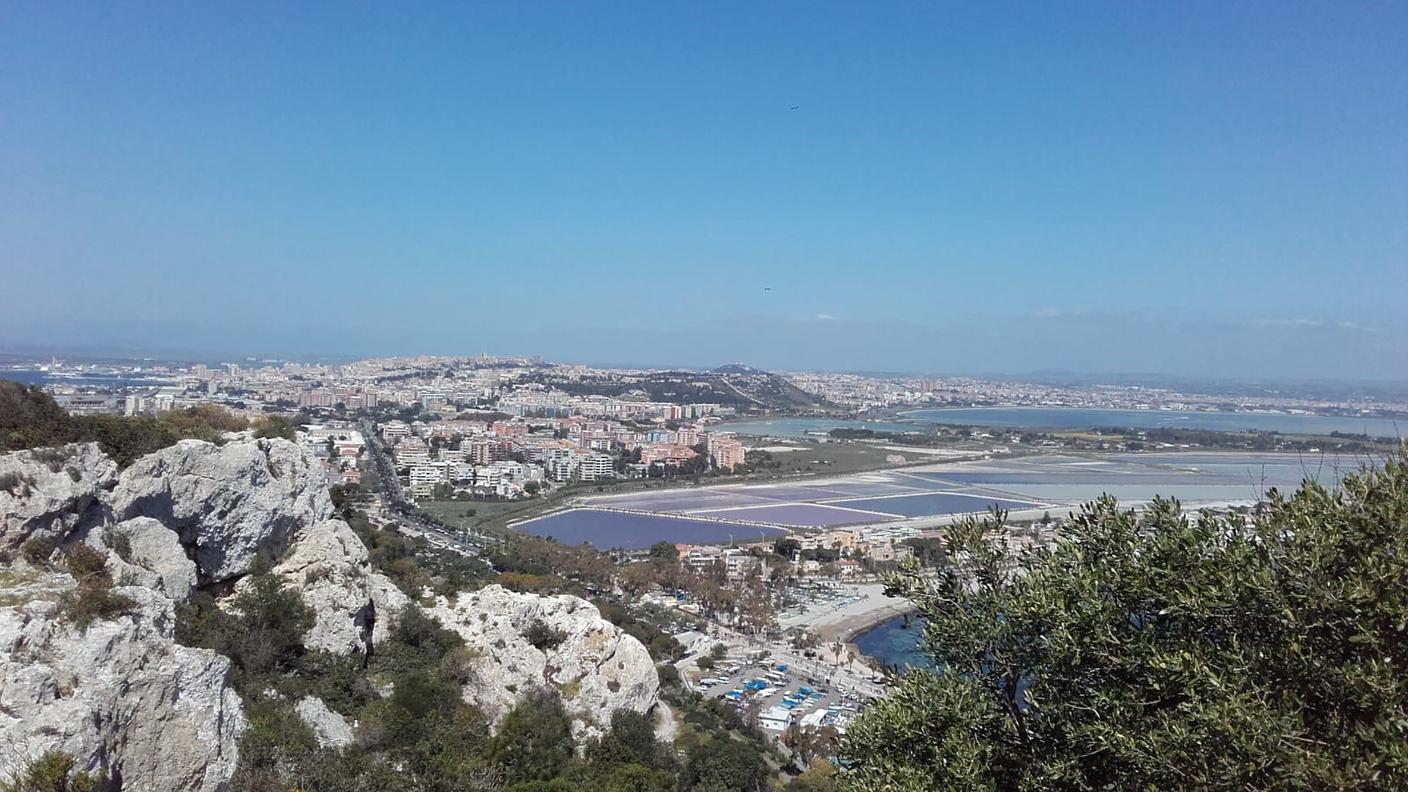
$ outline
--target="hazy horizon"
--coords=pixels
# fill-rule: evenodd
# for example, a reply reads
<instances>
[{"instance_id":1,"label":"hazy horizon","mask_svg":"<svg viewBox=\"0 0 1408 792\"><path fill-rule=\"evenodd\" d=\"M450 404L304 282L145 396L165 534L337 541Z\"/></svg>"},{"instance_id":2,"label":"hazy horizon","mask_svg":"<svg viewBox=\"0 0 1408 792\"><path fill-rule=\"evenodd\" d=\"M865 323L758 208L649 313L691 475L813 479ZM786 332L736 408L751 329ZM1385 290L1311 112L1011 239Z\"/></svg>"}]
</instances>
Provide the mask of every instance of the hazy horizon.
<instances>
[{"instance_id":1,"label":"hazy horizon","mask_svg":"<svg viewBox=\"0 0 1408 792\"><path fill-rule=\"evenodd\" d=\"M1308 386L1331 383L1377 387L1408 388L1408 379L1342 377L1252 376L1244 373L1226 376L1170 373L1150 370L1085 371L1047 367L1027 370L958 370L764 366L745 359L701 361L663 359L650 361L591 358L556 358L531 351L480 350L428 352L424 350L408 350L378 354L279 354L269 349L256 354L240 351L200 351L155 347L109 347L40 345L0 348L0 363L31 362L39 365L51 357L68 364L131 363L150 361L154 363L222 365L226 363L270 364L283 362L316 365L343 365L361 360L426 356L450 358L468 358L483 355L500 358L540 357L548 365L581 365L603 369L682 370L703 371L738 364L775 372L850 374L873 377L917 377L995 379L1016 381L1127 384L1185 386L1189 385L1280 384Z\"/></svg>"},{"instance_id":2,"label":"hazy horizon","mask_svg":"<svg viewBox=\"0 0 1408 792\"><path fill-rule=\"evenodd\" d=\"M1131 372L1206 378L1408 380L1408 11L1408 5L1332 4L1096 4L811 4L428 6L405 9L324 5L12 5L0 11L0 259L4 280L0 350L80 347L282 357L509 353L602 364L709 366L738 361L769 369L936 373Z\"/></svg>"}]
</instances>

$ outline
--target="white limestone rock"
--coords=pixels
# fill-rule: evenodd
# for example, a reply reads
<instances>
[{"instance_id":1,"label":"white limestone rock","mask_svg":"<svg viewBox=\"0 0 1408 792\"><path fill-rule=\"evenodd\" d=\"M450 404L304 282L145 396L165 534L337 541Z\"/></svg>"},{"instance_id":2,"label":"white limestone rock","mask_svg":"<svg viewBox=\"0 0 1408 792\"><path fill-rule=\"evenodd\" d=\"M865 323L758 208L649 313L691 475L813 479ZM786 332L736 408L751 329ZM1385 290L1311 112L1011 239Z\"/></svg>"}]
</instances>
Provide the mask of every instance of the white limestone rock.
<instances>
[{"instance_id":1,"label":"white limestone rock","mask_svg":"<svg viewBox=\"0 0 1408 792\"><path fill-rule=\"evenodd\" d=\"M260 552L276 559L284 557L300 531L330 518L334 514L324 475L314 459L295 443L280 439L232 442L223 446L190 439L139 459L123 472L111 497L111 507L116 520L150 516L176 532L183 545L193 546L196 563L203 582L231 581L247 573Z\"/></svg>"},{"instance_id":2,"label":"white limestone rock","mask_svg":"<svg viewBox=\"0 0 1408 792\"><path fill-rule=\"evenodd\" d=\"M22 451L0 455L0 549L14 556L30 538L44 538L56 543L75 529L101 523L105 515L101 498L115 483L117 467L100 449L96 443L82 443L53 448Z\"/></svg>"},{"instance_id":3,"label":"white limestone rock","mask_svg":"<svg viewBox=\"0 0 1408 792\"><path fill-rule=\"evenodd\" d=\"M0 745L7 746L0 775L6 775L22 763L53 749L73 756L79 769L105 773L125 789L183 792L217 792L225 787L236 768L238 740L246 725L240 700L228 683L230 662L212 651L176 645L171 637L174 624L171 600L143 587L118 587L114 591L138 603L132 613L94 622L82 631L62 617L58 603L44 596L0 608ZM51 589L73 586L68 575L51 575ZM5 592L7 601L16 601L14 589Z\"/></svg>"},{"instance_id":4,"label":"white limestone rock","mask_svg":"<svg viewBox=\"0 0 1408 792\"><path fill-rule=\"evenodd\" d=\"M342 748L354 742L354 732L343 716L333 711L319 698L312 696L306 696L295 704L295 712L304 723L312 730L319 745L323 747Z\"/></svg>"},{"instance_id":5,"label":"white limestone rock","mask_svg":"<svg viewBox=\"0 0 1408 792\"><path fill-rule=\"evenodd\" d=\"M114 574L163 591L180 600L197 584L235 581L236 590L242 589L256 557L263 553L274 563L273 571L293 586L315 615L314 625L305 637L306 646L342 655L367 650L371 642L386 638L408 600L394 585L373 570L365 547L345 522L335 520L324 477L315 459L301 447L285 440L242 440L219 446L199 441L185 441L141 459L123 472L111 498L113 514L124 520L105 533L109 545L119 545L125 530L139 536L130 563L157 574L157 580L131 567L114 564ZM184 558L194 555L196 578L187 582Z\"/></svg>"},{"instance_id":6,"label":"white limestone rock","mask_svg":"<svg viewBox=\"0 0 1408 792\"><path fill-rule=\"evenodd\" d=\"M383 574L374 572L367 575L367 587L374 610L374 622L372 634L373 646L387 639L399 624L402 613L409 607L414 607L409 597L400 590L398 586Z\"/></svg>"},{"instance_id":7,"label":"white limestone rock","mask_svg":"<svg viewBox=\"0 0 1408 792\"><path fill-rule=\"evenodd\" d=\"M343 655L365 650L379 637L386 637L408 600L391 582L372 570L366 548L347 524L340 520L326 520L301 531L289 552L272 570L299 591L305 604L315 613L315 624L305 636L305 646Z\"/></svg>"},{"instance_id":8,"label":"white limestone rock","mask_svg":"<svg viewBox=\"0 0 1408 792\"><path fill-rule=\"evenodd\" d=\"M238 738L246 727L241 702L228 683L230 661L212 652L174 643L174 603L188 598L197 585L233 583L237 591L258 555L268 555L276 573L297 589L316 617L305 641L309 647L342 654L367 650L369 643L386 638L410 601L389 579L373 570L365 547L346 523L335 519L323 476L313 456L287 440L236 440L222 446L190 440L140 459L122 473L94 444L0 456L0 484L13 491L0 491L0 549L15 551L37 534L61 543L83 542L104 553L117 592L139 603L133 612L77 629L62 617L59 604L74 582L70 576L18 563L0 573L0 747L0 778L18 764L51 749L74 755L80 769L106 773L124 789L219 792L235 772ZM303 701L299 710L327 745L342 745L352 740L348 724L319 701ZM211 587L228 594L229 585Z\"/></svg>"},{"instance_id":9,"label":"white limestone rock","mask_svg":"<svg viewBox=\"0 0 1408 792\"><path fill-rule=\"evenodd\" d=\"M142 584L161 592L176 602L185 600L197 584L197 571L195 563L187 557L176 534L156 520L146 517L137 517L114 525L105 531L106 544L117 552L122 560L147 572L149 577L143 576Z\"/></svg>"},{"instance_id":10,"label":"white limestone rock","mask_svg":"<svg viewBox=\"0 0 1408 792\"><path fill-rule=\"evenodd\" d=\"M597 609L587 601L570 595L544 596L515 593L497 585L460 595L454 603L442 597L426 613L464 639L473 656L463 694L465 701L480 706L496 725L523 693L544 685L557 690L573 723L573 733L579 740L598 736L609 728L612 712L622 708L644 713L655 707L660 683L655 666L644 645L601 617ZM537 621L562 634L563 640L557 646L535 647L524 634Z\"/></svg>"}]
</instances>

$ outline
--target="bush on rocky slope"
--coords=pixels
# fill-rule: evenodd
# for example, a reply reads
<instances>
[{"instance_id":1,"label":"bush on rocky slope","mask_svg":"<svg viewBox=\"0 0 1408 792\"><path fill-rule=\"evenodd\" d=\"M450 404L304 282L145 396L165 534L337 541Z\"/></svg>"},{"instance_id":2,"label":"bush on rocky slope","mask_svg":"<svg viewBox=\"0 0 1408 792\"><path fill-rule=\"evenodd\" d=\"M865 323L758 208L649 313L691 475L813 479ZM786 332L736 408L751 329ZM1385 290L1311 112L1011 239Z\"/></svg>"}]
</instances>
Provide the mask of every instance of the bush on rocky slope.
<instances>
[{"instance_id":1,"label":"bush on rocky slope","mask_svg":"<svg viewBox=\"0 0 1408 792\"><path fill-rule=\"evenodd\" d=\"M50 395L37 386L26 386L10 380L0 379L0 451L53 447L72 443L97 442L113 460L124 466L144 455L169 446L182 439L220 440L222 433L247 429L247 422L214 405L204 405L166 412L157 417L97 415L72 416L55 403Z\"/></svg>"}]
</instances>

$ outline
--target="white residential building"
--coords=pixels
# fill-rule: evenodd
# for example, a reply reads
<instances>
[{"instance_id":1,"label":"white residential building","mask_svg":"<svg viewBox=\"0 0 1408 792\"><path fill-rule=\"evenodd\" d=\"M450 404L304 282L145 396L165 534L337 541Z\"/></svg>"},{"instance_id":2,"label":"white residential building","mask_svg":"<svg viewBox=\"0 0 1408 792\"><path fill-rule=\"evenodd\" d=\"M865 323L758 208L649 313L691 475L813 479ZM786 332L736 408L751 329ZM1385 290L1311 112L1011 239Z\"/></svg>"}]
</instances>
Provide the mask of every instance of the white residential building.
<instances>
[{"instance_id":1,"label":"white residential building","mask_svg":"<svg viewBox=\"0 0 1408 792\"><path fill-rule=\"evenodd\" d=\"M579 470L581 481L592 481L602 478L610 478L615 476L614 460L610 455L601 453L593 453L581 459Z\"/></svg>"},{"instance_id":2,"label":"white residential building","mask_svg":"<svg viewBox=\"0 0 1408 792\"><path fill-rule=\"evenodd\" d=\"M413 496L417 498L428 497L432 495L436 484L445 483L446 479L444 467L426 463L412 466L409 474L410 488Z\"/></svg>"}]
</instances>

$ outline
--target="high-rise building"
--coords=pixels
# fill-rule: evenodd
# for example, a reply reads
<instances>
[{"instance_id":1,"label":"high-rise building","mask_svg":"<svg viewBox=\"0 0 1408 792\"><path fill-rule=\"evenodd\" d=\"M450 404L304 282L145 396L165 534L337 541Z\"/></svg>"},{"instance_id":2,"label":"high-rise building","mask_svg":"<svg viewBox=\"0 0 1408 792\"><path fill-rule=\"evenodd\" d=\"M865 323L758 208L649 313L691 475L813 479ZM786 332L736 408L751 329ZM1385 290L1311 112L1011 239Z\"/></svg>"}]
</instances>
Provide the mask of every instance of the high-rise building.
<instances>
[{"instance_id":1,"label":"high-rise building","mask_svg":"<svg viewBox=\"0 0 1408 792\"><path fill-rule=\"evenodd\" d=\"M740 441L730 438L721 438L710 442L711 456L716 467L728 470L745 463L746 453L743 445Z\"/></svg>"}]
</instances>

